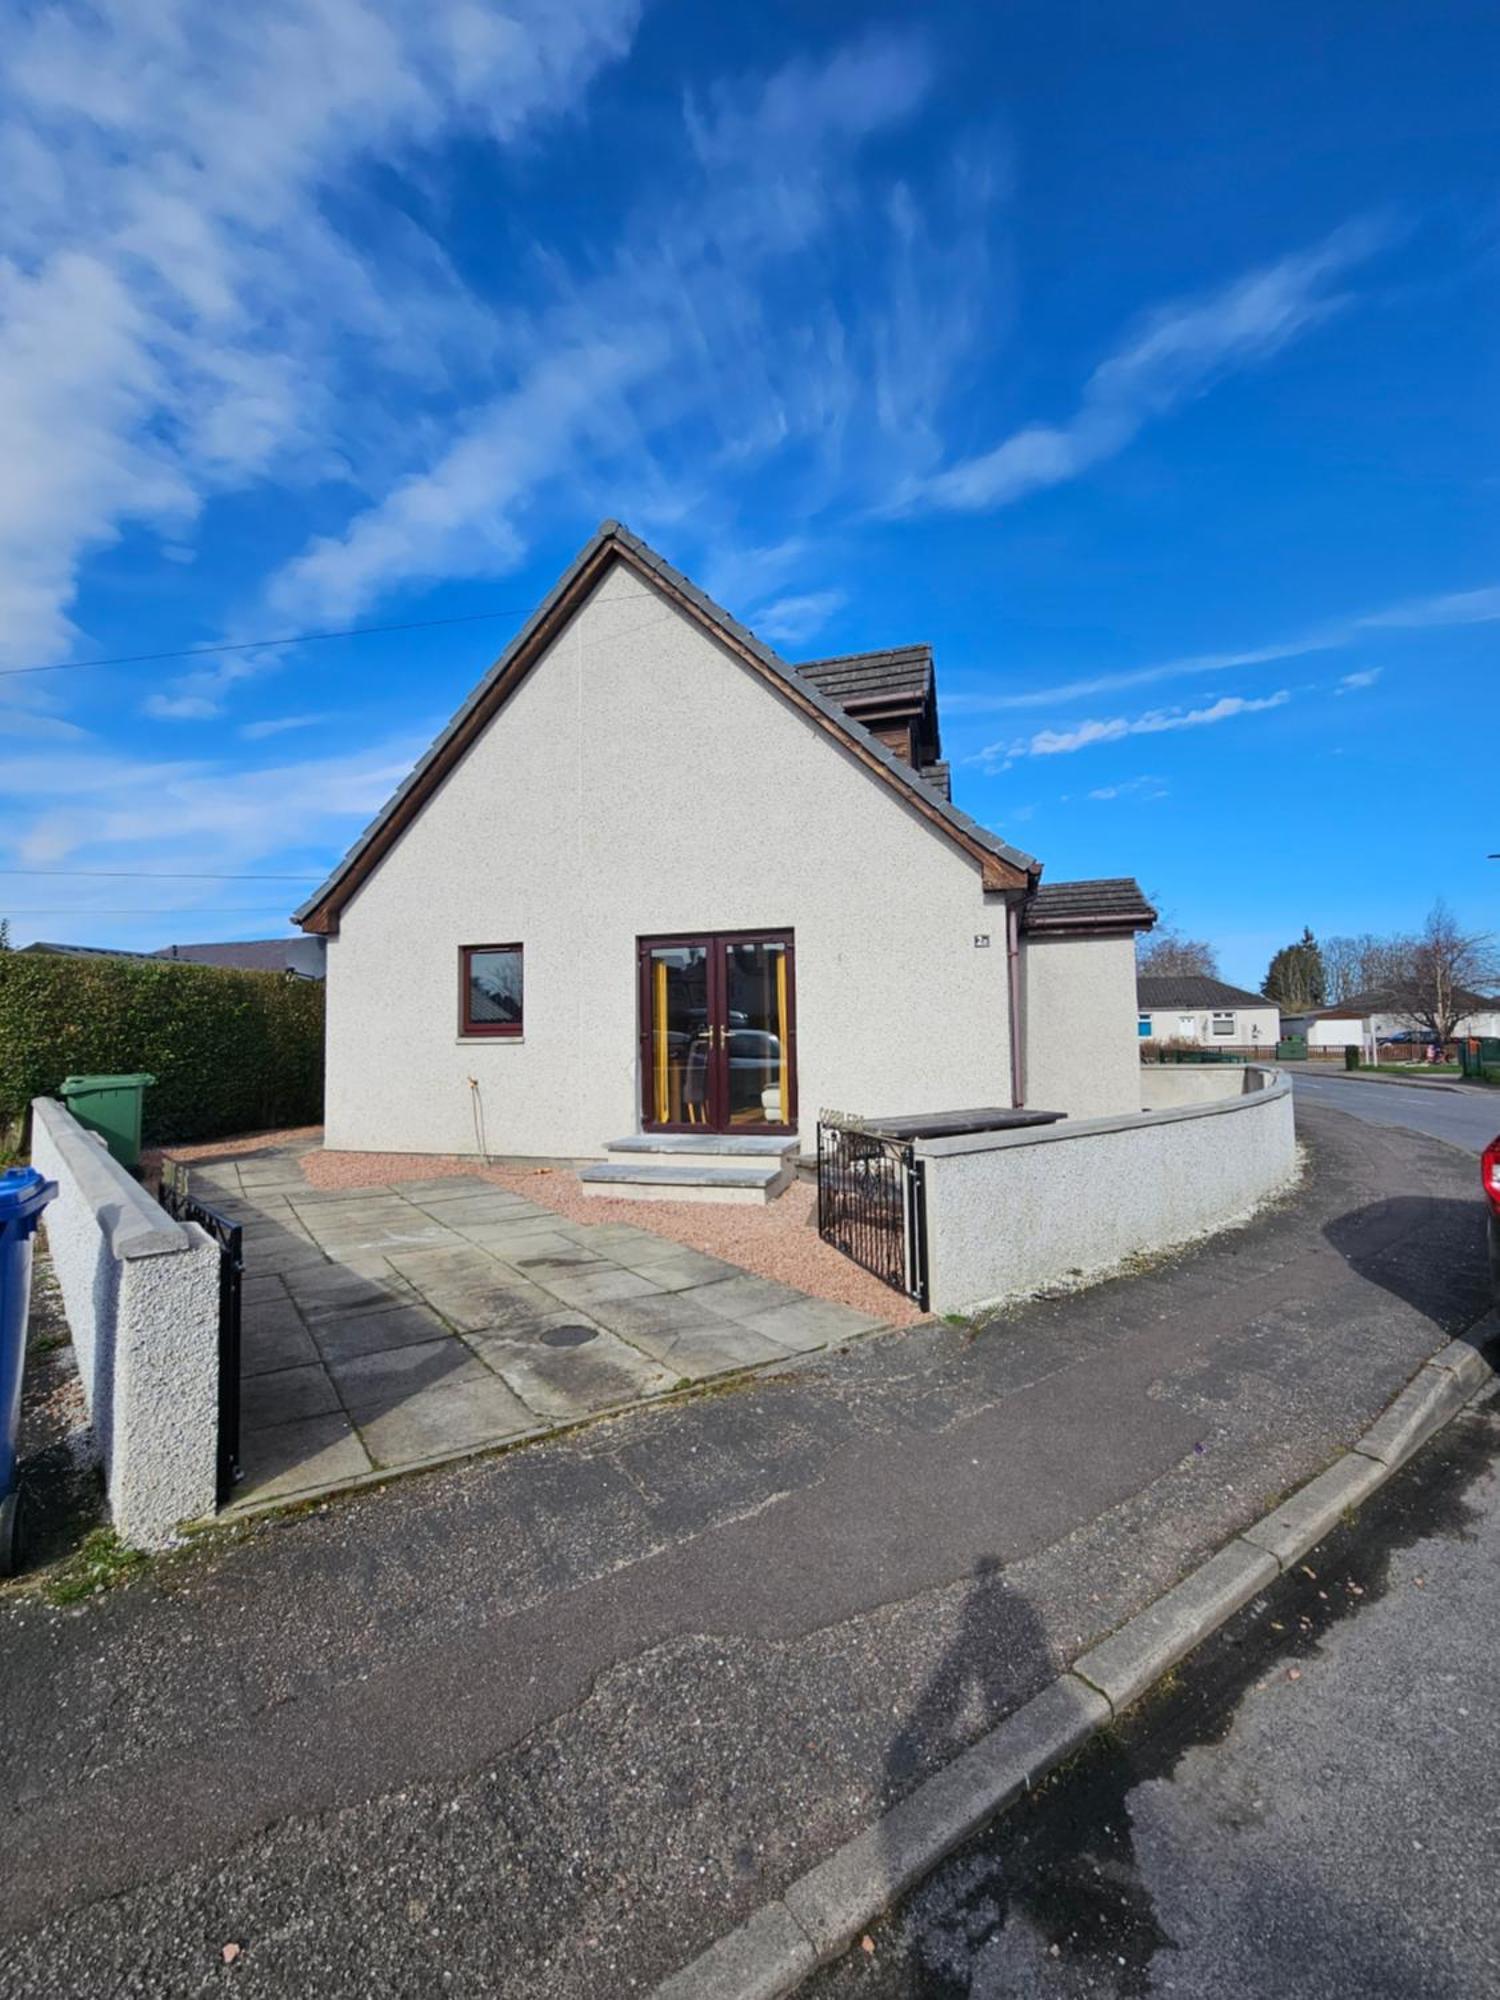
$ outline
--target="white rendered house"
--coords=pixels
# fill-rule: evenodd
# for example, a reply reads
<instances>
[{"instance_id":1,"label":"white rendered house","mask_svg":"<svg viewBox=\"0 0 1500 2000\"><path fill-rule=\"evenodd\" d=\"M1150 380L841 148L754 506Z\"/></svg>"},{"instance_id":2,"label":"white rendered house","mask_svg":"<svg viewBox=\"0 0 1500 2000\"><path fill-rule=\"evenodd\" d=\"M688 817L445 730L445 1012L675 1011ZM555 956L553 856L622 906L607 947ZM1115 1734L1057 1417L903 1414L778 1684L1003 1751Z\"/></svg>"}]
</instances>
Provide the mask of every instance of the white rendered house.
<instances>
[{"instance_id":1,"label":"white rendered house","mask_svg":"<svg viewBox=\"0 0 1500 2000\"><path fill-rule=\"evenodd\" d=\"M918 647L794 666L782 660L631 534L607 522L296 921L327 940L327 1145L332 1148L597 1160L610 1148L781 1158L810 1144L821 1107L864 1116L1027 1105L1081 1117L1139 1110L1133 936L1155 920L1133 880L1040 886L1041 864L957 810L947 796L930 653Z\"/></svg>"},{"instance_id":2,"label":"white rendered house","mask_svg":"<svg viewBox=\"0 0 1500 2000\"><path fill-rule=\"evenodd\" d=\"M1141 1040L1189 1042L1231 1053L1274 1055L1281 1030L1281 1014L1275 1002L1212 977L1193 975L1144 975L1137 979L1138 1033Z\"/></svg>"}]
</instances>

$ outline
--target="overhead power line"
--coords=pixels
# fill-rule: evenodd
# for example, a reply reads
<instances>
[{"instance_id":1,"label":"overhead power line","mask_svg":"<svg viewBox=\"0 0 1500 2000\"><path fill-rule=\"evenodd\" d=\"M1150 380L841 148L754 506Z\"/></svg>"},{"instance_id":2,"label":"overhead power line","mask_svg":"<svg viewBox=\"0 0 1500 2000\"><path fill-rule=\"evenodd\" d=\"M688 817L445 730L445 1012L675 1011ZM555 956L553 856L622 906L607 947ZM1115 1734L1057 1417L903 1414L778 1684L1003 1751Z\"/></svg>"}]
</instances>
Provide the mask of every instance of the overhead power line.
<instances>
[{"instance_id":1,"label":"overhead power line","mask_svg":"<svg viewBox=\"0 0 1500 2000\"><path fill-rule=\"evenodd\" d=\"M483 612L389 624L292 634L239 642L229 642L84 660L0 668L0 677L87 670L229 654L378 635L387 635L530 616L542 608L541 603L520 607L499 607ZM644 597L653 593L642 590L627 593Z\"/></svg>"},{"instance_id":2,"label":"overhead power line","mask_svg":"<svg viewBox=\"0 0 1500 2000\"><path fill-rule=\"evenodd\" d=\"M311 870L300 873L237 874L202 871L163 871L84 869L37 869L0 867L0 876L9 877L19 876L57 879L70 878L96 878L146 880L202 880L268 882L277 881L300 882L321 880L326 870Z\"/></svg>"},{"instance_id":3,"label":"overhead power line","mask_svg":"<svg viewBox=\"0 0 1500 2000\"><path fill-rule=\"evenodd\" d=\"M31 906L0 908L0 914L7 918L22 916L97 917L131 916L174 916L182 918L196 918L206 916L285 914L285 903L275 905L210 907L198 906L181 906L86 908L72 906L43 908Z\"/></svg>"}]
</instances>

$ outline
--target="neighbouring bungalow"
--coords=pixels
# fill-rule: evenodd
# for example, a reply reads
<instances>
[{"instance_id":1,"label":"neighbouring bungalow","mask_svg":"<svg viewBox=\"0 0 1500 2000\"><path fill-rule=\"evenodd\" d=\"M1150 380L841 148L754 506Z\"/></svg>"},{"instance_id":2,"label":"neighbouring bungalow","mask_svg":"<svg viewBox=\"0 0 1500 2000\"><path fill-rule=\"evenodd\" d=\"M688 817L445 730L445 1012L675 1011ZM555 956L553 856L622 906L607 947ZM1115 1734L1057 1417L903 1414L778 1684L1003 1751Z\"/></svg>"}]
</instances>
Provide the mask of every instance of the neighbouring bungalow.
<instances>
[{"instance_id":1,"label":"neighbouring bungalow","mask_svg":"<svg viewBox=\"0 0 1500 2000\"><path fill-rule=\"evenodd\" d=\"M1150 975L1137 979L1138 1035L1141 1040L1190 1042L1232 1054L1274 1054L1282 1030L1278 1006L1264 997L1203 975Z\"/></svg>"},{"instance_id":2,"label":"neighbouring bungalow","mask_svg":"<svg viewBox=\"0 0 1500 2000\"><path fill-rule=\"evenodd\" d=\"M811 1148L820 1109L862 1116L1030 1106L1082 1117L1140 1110L1133 938L1156 918L1133 880L1043 885L1041 863L953 806L942 755L933 657L923 645L790 665L619 524L605 523L296 921L327 942L327 1146L346 1149L602 1160L583 1175L595 1192L709 1192L724 1161L763 1162L766 1192L784 1184L787 1157Z\"/></svg>"},{"instance_id":3,"label":"neighbouring bungalow","mask_svg":"<svg viewBox=\"0 0 1500 2000\"><path fill-rule=\"evenodd\" d=\"M1346 1047L1367 1048L1396 1040L1404 1043L1425 1041L1429 1032L1390 992L1377 989L1354 995L1331 1007L1287 1017L1285 1032L1306 1037L1309 1055L1340 1056ZM1500 1037L1500 999L1465 993L1460 1000L1467 1010L1454 1027L1455 1038Z\"/></svg>"},{"instance_id":4,"label":"neighbouring bungalow","mask_svg":"<svg viewBox=\"0 0 1500 2000\"><path fill-rule=\"evenodd\" d=\"M150 952L39 941L18 948L24 952L72 957L133 959L148 962L154 960L199 964L223 969L273 971L301 978L320 979L324 976L325 940L315 936L289 936L280 938L166 946Z\"/></svg>"}]
</instances>

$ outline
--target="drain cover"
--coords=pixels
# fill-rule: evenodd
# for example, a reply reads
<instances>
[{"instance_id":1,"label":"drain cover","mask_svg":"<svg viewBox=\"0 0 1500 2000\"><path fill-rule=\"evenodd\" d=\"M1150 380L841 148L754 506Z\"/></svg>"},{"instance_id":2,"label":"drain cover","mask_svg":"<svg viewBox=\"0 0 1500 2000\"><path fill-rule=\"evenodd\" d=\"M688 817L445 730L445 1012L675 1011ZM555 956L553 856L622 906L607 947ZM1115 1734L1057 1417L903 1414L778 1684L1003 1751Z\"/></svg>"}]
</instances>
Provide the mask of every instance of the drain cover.
<instances>
[{"instance_id":1,"label":"drain cover","mask_svg":"<svg viewBox=\"0 0 1500 2000\"><path fill-rule=\"evenodd\" d=\"M596 1329L580 1325L564 1325L545 1330L540 1337L543 1343L556 1347L575 1347L591 1341L597 1337Z\"/></svg>"}]
</instances>

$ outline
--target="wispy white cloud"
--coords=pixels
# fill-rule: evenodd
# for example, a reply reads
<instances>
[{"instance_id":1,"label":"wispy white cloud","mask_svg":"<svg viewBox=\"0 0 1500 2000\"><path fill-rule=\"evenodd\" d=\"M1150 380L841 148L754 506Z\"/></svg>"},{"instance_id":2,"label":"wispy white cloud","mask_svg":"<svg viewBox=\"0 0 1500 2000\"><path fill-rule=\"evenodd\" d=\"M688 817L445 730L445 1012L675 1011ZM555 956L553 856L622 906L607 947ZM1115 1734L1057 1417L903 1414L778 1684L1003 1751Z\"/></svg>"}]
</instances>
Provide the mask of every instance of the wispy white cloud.
<instances>
[{"instance_id":1,"label":"wispy white cloud","mask_svg":"<svg viewBox=\"0 0 1500 2000\"><path fill-rule=\"evenodd\" d=\"M1062 755L1136 736L1152 735L1211 726L1233 719L1278 708L1291 701L1291 690L1283 689L1265 698L1226 696L1196 709L1156 709L1134 717L1117 716L1106 719L1090 719L1064 729L1044 729L1029 736L990 745L979 752L976 760L990 765L1011 763L1021 758Z\"/></svg>"},{"instance_id":2,"label":"wispy white cloud","mask_svg":"<svg viewBox=\"0 0 1500 2000\"><path fill-rule=\"evenodd\" d=\"M622 478L649 491L650 463L693 426L700 469L737 468L817 434L821 450L838 451L859 372L842 322L828 317L818 293L790 343L769 326L764 292L814 252L848 202L854 156L871 137L907 121L930 88L933 72L924 40L914 35L878 31L818 59L798 58L771 75L721 83L686 105L685 122L695 173L688 191L646 199L628 221L613 255L589 278L555 272L555 292L519 345L511 386L462 418L441 449L338 531L320 537L271 580L266 594L278 613L295 618L350 617L393 588L442 576L494 574L516 565L529 546L529 510L540 495L581 479L612 494ZM761 554L760 591L788 580L794 537ZM898 204L886 234L904 248L917 224ZM715 574L708 585L742 614L753 611Z\"/></svg>"},{"instance_id":3,"label":"wispy white cloud","mask_svg":"<svg viewBox=\"0 0 1500 2000\"><path fill-rule=\"evenodd\" d=\"M1175 303L1158 311L1089 377L1074 415L1060 424L1029 424L990 449L934 475L904 495L906 502L969 512L1006 506L1037 490L1062 483L1124 449L1146 425L1204 393L1229 372L1264 363L1349 302L1339 282L1387 240L1387 232L1373 223L1358 223L1341 228L1311 250L1289 256L1239 278L1203 298Z\"/></svg>"},{"instance_id":4,"label":"wispy white cloud","mask_svg":"<svg viewBox=\"0 0 1500 2000\"><path fill-rule=\"evenodd\" d=\"M291 732L324 724L335 719L329 712L317 712L286 715L258 720L241 726L238 733L246 741L260 741Z\"/></svg>"},{"instance_id":5,"label":"wispy white cloud","mask_svg":"<svg viewBox=\"0 0 1500 2000\"><path fill-rule=\"evenodd\" d=\"M1360 629L1369 630L1454 626L1500 620L1500 585L1403 602L1380 613L1369 614L1358 621Z\"/></svg>"},{"instance_id":6,"label":"wispy white cloud","mask_svg":"<svg viewBox=\"0 0 1500 2000\"><path fill-rule=\"evenodd\" d=\"M1342 676L1335 690L1336 695L1343 695L1371 687L1377 683L1381 675L1381 669L1375 668L1355 671Z\"/></svg>"},{"instance_id":7,"label":"wispy white cloud","mask_svg":"<svg viewBox=\"0 0 1500 2000\"><path fill-rule=\"evenodd\" d=\"M1406 601L1385 609L1328 620L1288 639L1250 648L1190 655L1138 668L1088 676L1026 689L958 690L945 696L945 709L954 714L998 713L1063 704L1175 680L1207 676L1347 648L1370 632L1417 630L1500 621L1500 585Z\"/></svg>"},{"instance_id":8,"label":"wispy white cloud","mask_svg":"<svg viewBox=\"0 0 1500 2000\"><path fill-rule=\"evenodd\" d=\"M0 746L0 789L10 807L0 839L0 860L14 866L114 868L140 872L143 879L126 885L64 877L28 884L24 902L46 912L12 924L18 940L57 934L75 910L85 940L161 942L168 918L129 915L133 909L204 915L198 922L205 935L235 935L283 921L304 894L295 881L260 884L186 880L171 870L254 871L275 856L275 869L313 857L305 888L315 888L330 852L338 853L389 796L425 747L426 737L415 734L369 744L339 755L237 769L220 758L140 758L95 747L61 747L8 756ZM249 910L248 922L216 914L227 906ZM100 891L116 891L106 916Z\"/></svg>"},{"instance_id":9,"label":"wispy white cloud","mask_svg":"<svg viewBox=\"0 0 1500 2000\"><path fill-rule=\"evenodd\" d=\"M1148 774L1116 783L1091 789L1087 794L1088 800L1102 802L1135 799L1145 802L1155 801L1168 796L1168 788L1162 779Z\"/></svg>"},{"instance_id":10,"label":"wispy white cloud","mask_svg":"<svg viewBox=\"0 0 1500 2000\"><path fill-rule=\"evenodd\" d=\"M752 614L751 624L763 637L776 643L795 647L805 644L847 601L847 592L836 588L777 599Z\"/></svg>"},{"instance_id":11,"label":"wispy white cloud","mask_svg":"<svg viewBox=\"0 0 1500 2000\"><path fill-rule=\"evenodd\" d=\"M513 0L502 16L456 0L411 9L400 0L266 0L225 8L204 0L124 0L107 9L64 4L14 15L0 50L0 455L0 652L18 659L66 650L74 641L70 611L81 561L135 522L161 531L174 561L204 496L263 478L347 478L361 451L359 427L339 404L342 338L356 340L361 368L385 379L418 379L494 338L481 312L437 249L397 207L380 216L378 262L359 255L328 217L366 161L393 162L450 130L511 142L539 120L575 109L593 74L630 44L640 0Z\"/></svg>"}]
</instances>

